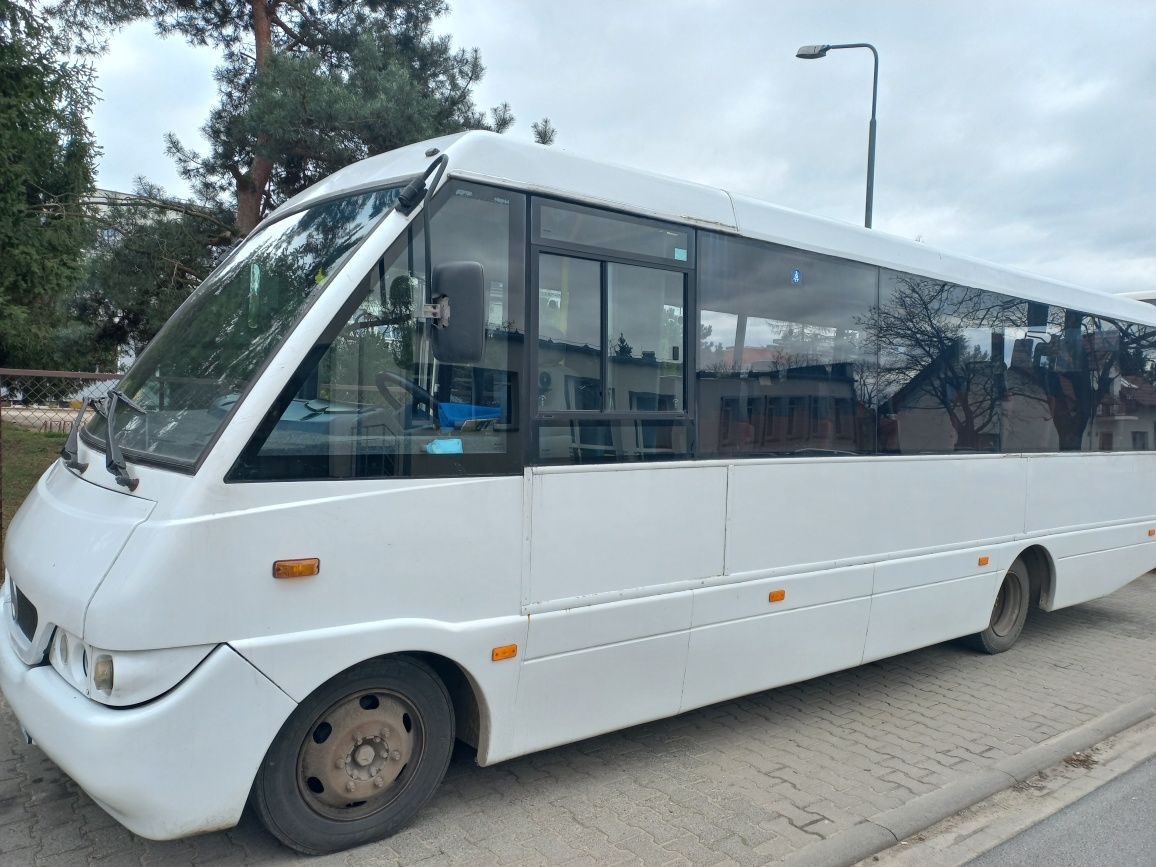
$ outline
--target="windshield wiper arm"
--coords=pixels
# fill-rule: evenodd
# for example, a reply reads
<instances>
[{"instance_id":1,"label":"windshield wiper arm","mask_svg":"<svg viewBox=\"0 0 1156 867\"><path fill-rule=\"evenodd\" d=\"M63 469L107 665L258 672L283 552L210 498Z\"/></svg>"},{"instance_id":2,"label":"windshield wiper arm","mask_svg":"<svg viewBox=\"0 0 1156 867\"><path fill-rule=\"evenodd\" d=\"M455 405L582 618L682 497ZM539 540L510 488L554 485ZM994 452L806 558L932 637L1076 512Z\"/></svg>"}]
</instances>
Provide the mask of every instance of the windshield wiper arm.
<instances>
[{"instance_id":1,"label":"windshield wiper arm","mask_svg":"<svg viewBox=\"0 0 1156 867\"><path fill-rule=\"evenodd\" d=\"M79 431L84 421L85 414L90 406L99 414L106 417L106 413L100 404L99 400L90 396L83 399L64 446L61 450L60 455L64 460L66 467L82 474L87 470L88 464L79 461Z\"/></svg>"},{"instance_id":2,"label":"windshield wiper arm","mask_svg":"<svg viewBox=\"0 0 1156 867\"><path fill-rule=\"evenodd\" d=\"M429 191L436 188L449 161L448 154L443 153L426 169L422 176L414 178L399 194L397 209L403 214L407 216L427 197ZM427 189L427 182L436 169L436 174Z\"/></svg>"},{"instance_id":3,"label":"windshield wiper arm","mask_svg":"<svg viewBox=\"0 0 1156 867\"><path fill-rule=\"evenodd\" d=\"M131 475L120 447L115 438L115 421L116 409L121 402L139 414L144 415L146 411L126 396L118 388L109 389L105 414L106 420L105 443L106 447L105 462L106 470L113 474L116 482L133 492L138 485L140 480Z\"/></svg>"}]
</instances>

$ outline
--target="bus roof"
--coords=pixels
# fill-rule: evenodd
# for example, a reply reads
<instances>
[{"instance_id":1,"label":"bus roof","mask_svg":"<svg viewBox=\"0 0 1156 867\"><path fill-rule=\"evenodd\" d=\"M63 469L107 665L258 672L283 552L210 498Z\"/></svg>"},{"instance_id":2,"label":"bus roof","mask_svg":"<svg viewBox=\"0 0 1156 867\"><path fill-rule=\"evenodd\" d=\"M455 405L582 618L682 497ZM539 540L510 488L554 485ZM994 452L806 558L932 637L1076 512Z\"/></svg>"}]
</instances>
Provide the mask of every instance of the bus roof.
<instances>
[{"instance_id":1,"label":"bus roof","mask_svg":"<svg viewBox=\"0 0 1156 867\"><path fill-rule=\"evenodd\" d=\"M272 217L338 194L382 186L421 173L438 153L449 154L446 175L570 199L632 213L748 237L993 291L1090 313L1156 325L1156 307L1121 295L1111 295L956 254L871 229L831 219L814 216L713 187L675 179L642 170L582 158L553 147L524 143L488 131L470 131L413 144L347 166L284 203Z\"/></svg>"},{"instance_id":2,"label":"bus roof","mask_svg":"<svg viewBox=\"0 0 1156 867\"><path fill-rule=\"evenodd\" d=\"M1119 297L1134 299L1151 303L1156 302L1156 289L1146 289L1142 290L1135 290L1118 293Z\"/></svg>"}]
</instances>

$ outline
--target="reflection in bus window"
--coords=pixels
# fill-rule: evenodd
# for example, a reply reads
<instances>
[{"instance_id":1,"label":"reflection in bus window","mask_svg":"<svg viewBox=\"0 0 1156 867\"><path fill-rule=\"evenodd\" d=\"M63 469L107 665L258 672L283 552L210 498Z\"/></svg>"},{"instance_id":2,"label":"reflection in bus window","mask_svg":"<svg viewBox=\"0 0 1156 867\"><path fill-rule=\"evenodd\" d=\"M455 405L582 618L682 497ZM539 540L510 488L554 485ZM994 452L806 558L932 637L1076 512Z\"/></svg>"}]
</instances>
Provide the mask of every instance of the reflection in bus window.
<instances>
[{"instance_id":1,"label":"reflection in bus window","mask_svg":"<svg viewBox=\"0 0 1156 867\"><path fill-rule=\"evenodd\" d=\"M700 455L794 455L870 453L874 450L874 403L878 380L874 349L864 329L876 297L877 271L871 267L745 239L701 232L699 239L699 292L700 308L697 387L699 450Z\"/></svg>"},{"instance_id":2,"label":"reflection in bus window","mask_svg":"<svg viewBox=\"0 0 1156 867\"><path fill-rule=\"evenodd\" d=\"M869 334L880 346L879 449L883 453L1022 452L1117 450L1144 443L1149 429L1156 430L1156 370L1151 359L1154 330L1037 302L1026 302L995 293L905 273L883 271L881 307L871 316Z\"/></svg>"},{"instance_id":3,"label":"reflection in bus window","mask_svg":"<svg viewBox=\"0 0 1156 867\"><path fill-rule=\"evenodd\" d=\"M609 346L608 389L612 399L609 408L648 412L669 412L682 410L683 380L683 304L685 279L683 273L628 265L610 264L608 268L608 322Z\"/></svg>"},{"instance_id":4,"label":"reflection in bus window","mask_svg":"<svg viewBox=\"0 0 1156 867\"><path fill-rule=\"evenodd\" d=\"M595 261L543 254L539 259L538 288L537 292L539 333L538 354L538 406L540 410L600 410L602 397L601 372L600 265Z\"/></svg>"},{"instance_id":5,"label":"reflection in bus window","mask_svg":"<svg viewBox=\"0 0 1156 867\"><path fill-rule=\"evenodd\" d=\"M440 362L431 339L432 322L422 310L429 302L422 231L413 229L364 277L353 308L314 349L237 464L232 478L249 480L506 474L519 472L522 462L517 383L523 355L523 285L520 259L511 259L510 250L521 246L524 200L518 195L457 182L448 188L431 219L433 262L470 261L481 264L486 290L486 339L481 360L475 364Z\"/></svg>"}]
</instances>

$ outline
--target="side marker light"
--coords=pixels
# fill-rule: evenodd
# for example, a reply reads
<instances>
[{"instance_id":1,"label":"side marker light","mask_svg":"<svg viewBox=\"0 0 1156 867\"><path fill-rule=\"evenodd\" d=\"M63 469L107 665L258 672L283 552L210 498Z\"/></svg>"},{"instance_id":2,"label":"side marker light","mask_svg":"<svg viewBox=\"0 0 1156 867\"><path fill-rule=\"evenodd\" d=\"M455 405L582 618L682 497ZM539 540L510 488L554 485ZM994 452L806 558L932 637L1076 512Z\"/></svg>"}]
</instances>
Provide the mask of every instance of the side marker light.
<instances>
[{"instance_id":1,"label":"side marker light","mask_svg":"<svg viewBox=\"0 0 1156 867\"><path fill-rule=\"evenodd\" d=\"M991 559L987 556L982 556L978 558L978 566L987 566Z\"/></svg>"},{"instance_id":2,"label":"side marker light","mask_svg":"<svg viewBox=\"0 0 1156 867\"><path fill-rule=\"evenodd\" d=\"M1147 536L1152 537L1156 536L1156 529L1149 528L1148 531Z\"/></svg>"},{"instance_id":3,"label":"side marker light","mask_svg":"<svg viewBox=\"0 0 1156 867\"><path fill-rule=\"evenodd\" d=\"M769 603L775 603L783 601L787 592L783 589L778 589L770 592L768 597Z\"/></svg>"},{"instance_id":4,"label":"side marker light","mask_svg":"<svg viewBox=\"0 0 1156 867\"><path fill-rule=\"evenodd\" d=\"M496 662L516 657L518 648L516 644L507 645L496 647L492 649L491 657L492 661Z\"/></svg>"},{"instance_id":5,"label":"side marker light","mask_svg":"<svg viewBox=\"0 0 1156 867\"><path fill-rule=\"evenodd\" d=\"M283 560L275 561L273 565L273 577L278 579L299 578L310 577L319 574L319 558L307 558L303 559Z\"/></svg>"},{"instance_id":6,"label":"side marker light","mask_svg":"<svg viewBox=\"0 0 1156 867\"><path fill-rule=\"evenodd\" d=\"M110 695L113 689L114 681L114 667L112 657L106 654L101 654L96 657L94 666L93 683L96 688L107 695Z\"/></svg>"}]
</instances>

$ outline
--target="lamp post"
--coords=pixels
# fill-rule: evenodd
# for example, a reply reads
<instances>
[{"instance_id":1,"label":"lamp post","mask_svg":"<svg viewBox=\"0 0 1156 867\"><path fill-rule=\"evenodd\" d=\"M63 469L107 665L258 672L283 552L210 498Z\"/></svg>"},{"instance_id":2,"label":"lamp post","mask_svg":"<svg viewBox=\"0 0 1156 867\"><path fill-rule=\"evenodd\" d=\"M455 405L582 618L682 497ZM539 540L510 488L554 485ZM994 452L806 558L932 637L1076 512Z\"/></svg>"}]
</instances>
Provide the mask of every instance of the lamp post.
<instances>
[{"instance_id":1,"label":"lamp post","mask_svg":"<svg viewBox=\"0 0 1156 867\"><path fill-rule=\"evenodd\" d=\"M874 67L871 112L869 127L866 197L864 226L871 229L872 221L876 128L876 114L879 64L878 52L873 45L866 43L854 43L850 44L826 45L807 45L799 48L796 55L799 59L818 59L826 56L829 50L863 48L870 49L874 59Z\"/></svg>"}]
</instances>

